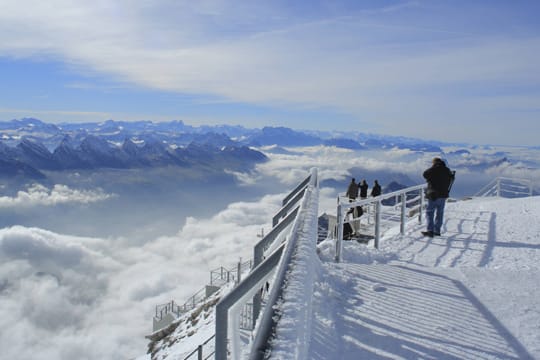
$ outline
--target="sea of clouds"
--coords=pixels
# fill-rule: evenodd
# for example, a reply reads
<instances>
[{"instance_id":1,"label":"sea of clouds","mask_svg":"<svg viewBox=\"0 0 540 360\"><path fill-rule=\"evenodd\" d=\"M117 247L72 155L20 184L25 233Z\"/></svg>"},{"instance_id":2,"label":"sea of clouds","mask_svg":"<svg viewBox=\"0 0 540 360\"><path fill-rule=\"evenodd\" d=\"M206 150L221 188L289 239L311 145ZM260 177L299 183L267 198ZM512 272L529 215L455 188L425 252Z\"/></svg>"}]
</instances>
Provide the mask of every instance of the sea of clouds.
<instances>
[{"instance_id":1,"label":"sea of clouds","mask_svg":"<svg viewBox=\"0 0 540 360\"><path fill-rule=\"evenodd\" d=\"M143 336L151 332L153 311L156 305L174 300L180 304L209 282L209 271L221 266L232 267L239 259L249 260L261 229L268 233L272 216L279 210L282 198L307 176L311 167L318 166L321 183L328 184L320 190L320 212L335 212L337 194L344 191L350 177L366 178L371 185L374 178L385 179L397 174L413 183L422 183L421 174L435 154L396 149L374 152L361 152L320 146L298 149L294 152L268 153L270 160L248 173L236 173L238 196L250 187L264 183L259 196L249 201L237 201L218 209L208 203L208 216L187 216L174 234L163 234L158 231L141 242L134 242L125 237L86 236L54 232L45 227L21 226L15 223L0 229L0 345L3 359L128 359L145 353L147 341ZM63 206L102 206L118 197L99 188L82 190L58 184L48 188L42 185L32 185L11 196L0 196L0 206L5 210L22 211L32 208L60 216L59 208ZM450 166L458 170L457 193L470 195L498 175L540 178L535 151L515 151L510 155L518 160L477 172L467 167L472 164L478 165L493 160L493 150L478 150L471 155L447 156ZM80 218L81 225L88 227L90 219Z\"/></svg>"}]
</instances>

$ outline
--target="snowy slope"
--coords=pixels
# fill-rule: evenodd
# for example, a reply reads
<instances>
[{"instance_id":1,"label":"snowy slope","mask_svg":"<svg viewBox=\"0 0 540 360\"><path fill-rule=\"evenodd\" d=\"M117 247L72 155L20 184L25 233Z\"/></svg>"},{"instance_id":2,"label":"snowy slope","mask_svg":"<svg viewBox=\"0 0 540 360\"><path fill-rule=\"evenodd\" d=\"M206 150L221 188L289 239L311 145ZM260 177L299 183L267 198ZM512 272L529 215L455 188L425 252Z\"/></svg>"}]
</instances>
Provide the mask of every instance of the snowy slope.
<instances>
[{"instance_id":1,"label":"snowy slope","mask_svg":"<svg viewBox=\"0 0 540 360\"><path fill-rule=\"evenodd\" d=\"M299 305L311 300L313 309L310 329L304 335L310 335L308 359L540 359L540 307L537 301L540 296L540 238L540 198L533 197L518 199L482 198L448 204L442 236L431 239L420 236L422 226L413 221L408 224L405 235L399 235L399 229L389 230L381 241L381 250L375 250L355 242L345 242L343 262L334 263L334 246L331 239L319 244L319 257L312 255L309 250L304 250L311 259L315 278L314 291L295 298ZM213 312L198 326L203 336L186 336L185 329L160 342L161 350L154 352L153 359L184 359L189 349L195 349L202 339L212 335ZM290 352L292 339L278 327L273 354L275 358L297 358ZM295 321L287 318L287 311L284 307L282 317L285 323ZM287 309L294 309L296 304L288 302Z\"/></svg>"}]
</instances>

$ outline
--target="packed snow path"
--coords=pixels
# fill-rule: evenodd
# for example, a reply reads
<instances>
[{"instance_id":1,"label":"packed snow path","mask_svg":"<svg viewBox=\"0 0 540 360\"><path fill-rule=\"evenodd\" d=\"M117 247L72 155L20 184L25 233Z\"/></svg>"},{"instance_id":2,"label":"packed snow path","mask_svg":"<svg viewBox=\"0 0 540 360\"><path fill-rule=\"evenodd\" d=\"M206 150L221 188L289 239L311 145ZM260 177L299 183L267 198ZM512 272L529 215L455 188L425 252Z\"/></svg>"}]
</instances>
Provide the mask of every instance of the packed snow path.
<instances>
[{"instance_id":1,"label":"packed snow path","mask_svg":"<svg viewBox=\"0 0 540 360\"><path fill-rule=\"evenodd\" d=\"M380 251L369 249L353 241L345 244L342 264L332 261L330 245L321 246L323 265L315 290L309 359L540 359L540 308L537 302L540 297L540 227L537 220L540 213L540 203L537 198L523 199L482 199L448 204L443 237L427 238L420 235L423 226L411 223L405 235L387 234L382 242Z\"/></svg>"}]
</instances>

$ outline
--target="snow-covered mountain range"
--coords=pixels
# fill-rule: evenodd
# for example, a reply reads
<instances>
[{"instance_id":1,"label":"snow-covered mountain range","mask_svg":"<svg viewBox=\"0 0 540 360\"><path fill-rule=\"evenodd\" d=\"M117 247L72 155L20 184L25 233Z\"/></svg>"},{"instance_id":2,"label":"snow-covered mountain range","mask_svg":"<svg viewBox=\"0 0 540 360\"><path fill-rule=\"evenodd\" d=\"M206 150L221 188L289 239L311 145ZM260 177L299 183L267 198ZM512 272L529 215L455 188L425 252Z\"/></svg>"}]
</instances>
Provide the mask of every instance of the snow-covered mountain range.
<instances>
[{"instance_id":1,"label":"snow-covered mountain range","mask_svg":"<svg viewBox=\"0 0 540 360\"><path fill-rule=\"evenodd\" d=\"M299 131L284 127L265 127L261 129L250 129L239 126L222 125L193 127L181 121L160 122L144 121L127 122L110 120L100 123L74 123L52 124L31 118L0 122L0 173L5 177L16 176L33 179L45 178L42 170L88 169L111 168L131 168L165 166L210 166L237 169L246 169L259 162L265 161L267 156L252 148L271 145L292 147L324 145L354 150L399 148L414 151L437 152L441 150L437 143L416 139L389 136L373 135L354 132L319 132Z\"/></svg>"},{"instance_id":2,"label":"snow-covered mountain range","mask_svg":"<svg viewBox=\"0 0 540 360\"><path fill-rule=\"evenodd\" d=\"M125 123L109 121L102 124L67 124L60 126L44 123L35 119L22 119L0 124L0 166L1 174L8 177L17 175L36 179L46 177L40 170L92 169L107 168L132 168L166 166L197 167L205 166L238 170L250 168L253 164L265 161L267 157L262 153L232 139L224 133L209 132L203 133L184 131L185 126L180 122L172 122L165 125L148 122Z\"/></svg>"},{"instance_id":3,"label":"snow-covered mountain range","mask_svg":"<svg viewBox=\"0 0 540 360\"><path fill-rule=\"evenodd\" d=\"M32 140L38 140L51 150L63 142L67 135L74 144L79 144L90 135L102 138L110 142L121 143L127 139L136 138L140 141L160 141L180 145L186 145L192 142L203 143L211 143L217 146L237 145L254 146L276 145L285 146L300 146L327 145L353 149L376 148L390 148L395 147L420 151L438 151L441 143L432 141L411 138L371 134L349 131L336 131L332 132L316 131L303 131L282 127L264 127L260 129L251 129L240 126L223 125L194 127L178 120L167 122L137 121L130 122L109 120L99 123L73 123L51 124L32 118L0 122L0 138L5 144L12 145L19 143L23 137Z\"/></svg>"}]
</instances>

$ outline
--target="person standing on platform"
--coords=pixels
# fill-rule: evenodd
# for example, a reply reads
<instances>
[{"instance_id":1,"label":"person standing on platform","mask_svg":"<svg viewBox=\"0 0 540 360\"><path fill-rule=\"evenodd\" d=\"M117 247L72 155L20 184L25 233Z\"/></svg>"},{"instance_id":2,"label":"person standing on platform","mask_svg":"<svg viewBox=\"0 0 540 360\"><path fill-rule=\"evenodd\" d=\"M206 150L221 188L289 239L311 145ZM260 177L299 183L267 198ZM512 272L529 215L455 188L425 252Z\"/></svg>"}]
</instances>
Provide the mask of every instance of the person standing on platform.
<instances>
[{"instance_id":1,"label":"person standing on platform","mask_svg":"<svg viewBox=\"0 0 540 360\"><path fill-rule=\"evenodd\" d=\"M374 183L374 185L371 192L371 196L374 197L381 195L382 192L381 187L378 182L378 180L375 180Z\"/></svg>"},{"instance_id":2,"label":"person standing on platform","mask_svg":"<svg viewBox=\"0 0 540 360\"><path fill-rule=\"evenodd\" d=\"M446 199L448 198L451 185L453 183L454 173L449 169L441 158L435 157L432 161L432 166L423 172L423 176L427 182L427 187L426 191L427 203L426 211L427 227L426 231L422 231L422 234L429 237L440 236L443 222L444 211Z\"/></svg>"}]
</instances>

